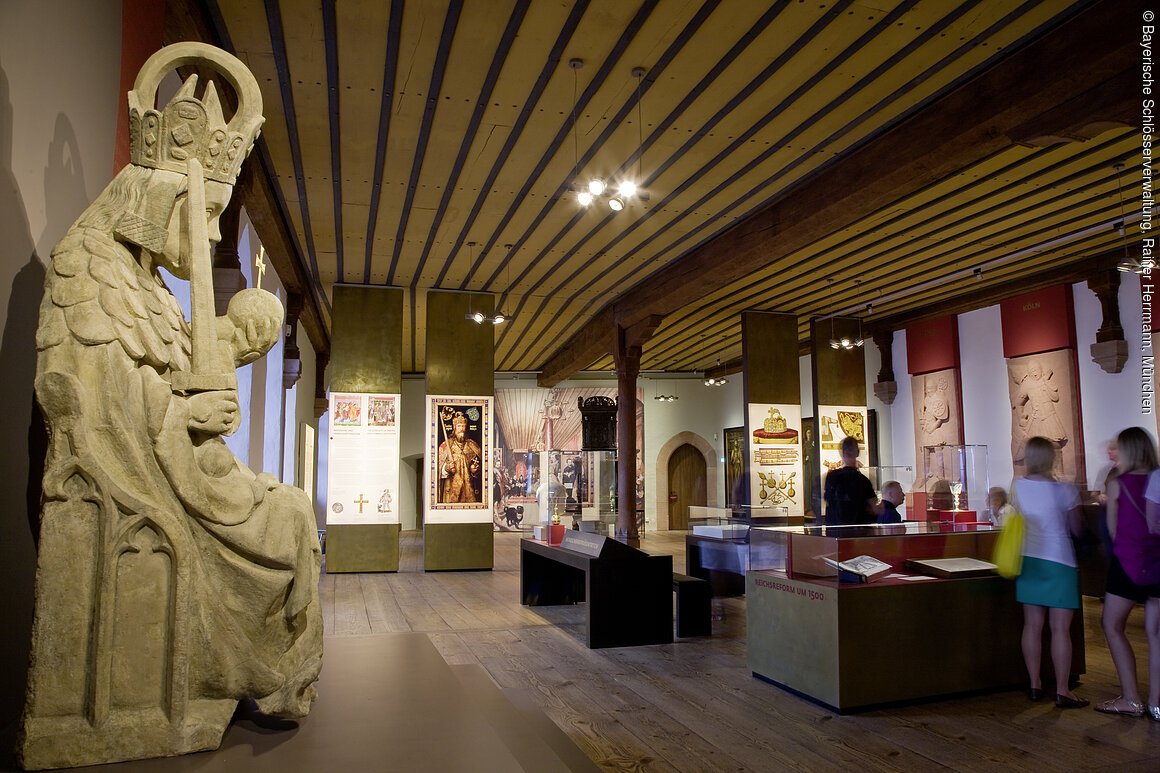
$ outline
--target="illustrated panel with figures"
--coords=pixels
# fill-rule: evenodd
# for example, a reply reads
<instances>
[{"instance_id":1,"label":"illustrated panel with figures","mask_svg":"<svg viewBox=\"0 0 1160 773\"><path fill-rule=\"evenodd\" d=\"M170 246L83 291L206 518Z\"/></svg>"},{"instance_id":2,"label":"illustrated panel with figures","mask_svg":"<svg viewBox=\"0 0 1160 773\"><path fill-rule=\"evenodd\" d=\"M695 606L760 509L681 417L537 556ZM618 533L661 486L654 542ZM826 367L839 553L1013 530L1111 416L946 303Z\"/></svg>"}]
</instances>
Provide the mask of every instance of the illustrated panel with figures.
<instances>
[{"instance_id":1,"label":"illustrated panel with figures","mask_svg":"<svg viewBox=\"0 0 1160 773\"><path fill-rule=\"evenodd\" d=\"M801 409L799 405L750 403L748 407L750 478L749 482L750 504L753 508L770 507L786 507L790 516L804 515L802 479L801 426Z\"/></svg>"},{"instance_id":2,"label":"illustrated panel with figures","mask_svg":"<svg viewBox=\"0 0 1160 773\"><path fill-rule=\"evenodd\" d=\"M426 492L426 523L461 523L484 522L492 520L489 489L484 482L491 480L492 417L492 398L486 397L428 396L428 416L425 484Z\"/></svg>"},{"instance_id":3,"label":"illustrated panel with figures","mask_svg":"<svg viewBox=\"0 0 1160 773\"><path fill-rule=\"evenodd\" d=\"M399 474L399 436L397 419L400 394L332 393L330 401L330 416L327 504L327 524L387 524L400 523L396 505Z\"/></svg>"}]
</instances>

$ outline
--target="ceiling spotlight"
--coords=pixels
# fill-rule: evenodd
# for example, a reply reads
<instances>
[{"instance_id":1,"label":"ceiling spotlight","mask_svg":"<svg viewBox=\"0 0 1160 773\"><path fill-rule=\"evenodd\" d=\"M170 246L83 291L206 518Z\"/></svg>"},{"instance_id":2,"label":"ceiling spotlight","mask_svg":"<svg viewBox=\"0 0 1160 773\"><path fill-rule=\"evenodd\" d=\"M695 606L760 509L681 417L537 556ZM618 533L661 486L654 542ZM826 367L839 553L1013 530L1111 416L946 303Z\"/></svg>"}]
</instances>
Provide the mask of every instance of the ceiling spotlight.
<instances>
[{"instance_id":1,"label":"ceiling spotlight","mask_svg":"<svg viewBox=\"0 0 1160 773\"><path fill-rule=\"evenodd\" d=\"M501 313L496 313L492 319L492 324L497 325L503 323L507 318Z\"/></svg>"},{"instance_id":2,"label":"ceiling spotlight","mask_svg":"<svg viewBox=\"0 0 1160 773\"><path fill-rule=\"evenodd\" d=\"M829 342L831 348L836 350L842 348L841 342L835 339L831 339Z\"/></svg>"},{"instance_id":3,"label":"ceiling spotlight","mask_svg":"<svg viewBox=\"0 0 1160 773\"><path fill-rule=\"evenodd\" d=\"M609 199L609 206L612 210L617 212L623 210L623 203L621 199L616 197L612 197L614 198Z\"/></svg>"},{"instance_id":4,"label":"ceiling spotlight","mask_svg":"<svg viewBox=\"0 0 1160 773\"><path fill-rule=\"evenodd\" d=\"M590 205L593 200L593 196L587 191L582 191L577 194L577 199L580 204L586 207Z\"/></svg>"},{"instance_id":5,"label":"ceiling spotlight","mask_svg":"<svg viewBox=\"0 0 1160 773\"><path fill-rule=\"evenodd\" d=\"M472 320L478 324L482 324L486 316L481 312L476 311L472 314L467 315L467 318Z\"/></svg>"},{"instance_id":6,"label":"ceiling spotlight","mask_svg":"<svg viewBox=\"0 0 1160 773\"><path fill-rule=\"evenodd\" d=\"M627 180L620 182L619 189L619 193L624 197L632 197L636 192L636 186L634 182Z\"/></svg>"},{"instance_id":7,"label":"ceiling spotlight","mask_svg":"<svg viewBox=\"0 0 1160 773\"><path fill-rule=\"evenodd\" d=\"M598 178L594 178L588 182L588 191L593 196L601 196L604 192L606 187L604 181Z\"/></svg>"},{"instance_id":8,"label":"ceiling spotlight","mask_svg":"<svg viewBox=\"0 0 1160 773\"><path fill-rule=\"evenodd\" d=\"M974 279L977 281L981 281L983 278L983 271L981 267L976 267L973 272Z\"/></svg>"},{"instance_id":9,"label":"ceiling spotlight","mask_svg":"<svg viewBox=\"0 0 1160 773\"><path fill-rule=\"evenodd\" d=\"M866 315L869 316L873 314L873 309L872 302L868 302L866 305Z\"/></svg>"}]
</instances>

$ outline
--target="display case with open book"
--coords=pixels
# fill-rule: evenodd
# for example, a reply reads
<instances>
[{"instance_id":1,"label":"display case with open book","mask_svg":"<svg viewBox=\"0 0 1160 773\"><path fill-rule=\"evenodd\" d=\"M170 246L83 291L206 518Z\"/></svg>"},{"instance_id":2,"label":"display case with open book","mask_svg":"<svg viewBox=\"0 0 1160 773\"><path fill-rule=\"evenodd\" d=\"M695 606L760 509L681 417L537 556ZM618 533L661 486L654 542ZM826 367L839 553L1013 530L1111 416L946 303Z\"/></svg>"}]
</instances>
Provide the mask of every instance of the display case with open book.
<instances>
[{"instance_id":1,"label":"display case with open book","mask_svg":"<svg viewBox=\"0 0 1160 773\"><path fill-rule=\"evenodd\" d=\"M1024 684L1027 678L1020 651L1022 611L1014 596L1014 584L995 574L989 561L999 531L990 525L913 521L894 524L821 527L751 527L748 566L745 578L748 665L753 674L842 712L895 702ZM1084 672L1082 619L1072 627L1073 665L1076 674Z\"/></svg>"}]
</instances>

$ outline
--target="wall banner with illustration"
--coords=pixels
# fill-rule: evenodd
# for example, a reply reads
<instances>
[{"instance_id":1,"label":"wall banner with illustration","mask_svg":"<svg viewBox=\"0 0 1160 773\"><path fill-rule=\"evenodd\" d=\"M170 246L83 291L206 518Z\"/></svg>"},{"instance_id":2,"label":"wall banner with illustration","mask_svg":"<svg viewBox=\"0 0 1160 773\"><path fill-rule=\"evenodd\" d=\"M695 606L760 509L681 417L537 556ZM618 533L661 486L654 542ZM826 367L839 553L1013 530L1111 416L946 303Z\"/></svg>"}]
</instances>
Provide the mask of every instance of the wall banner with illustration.
<instances>
[{"instance_id":1,"label":"wall banner with illustration","mask_svg":"<svg viewBox=\"0 0 1160 773\"><path fill-rule=\"evenodd\" d=\"M492 396L431 396L427 398L427 427L424 482L426 523L484 523L493 521L490 494L492 443Z\"/></svg>"},{"instance_id":2,"label":"wall banner with illustration","mask_svg":"<svg viewBox=\"0 0 1160 773\"><path fill-rule=\"evenodd\" d=\"M330 398L328 483L326 516L328 525L375 524L399 524L397 501L399 474L399 394L331 393Z\"/></svg>"},{"instance_id":3,"label":"wall banner with illustration","mask_svg":"<svg viewBox=\"0 0 1160 773\"><path fill-rule=\"evenodd\" d=\"M790 516L804 515L802 478L803 474L801 440L801 409L799 405L750 403L748 408L750 479L750 502L753 508L770 507L786 507Z\"/></svg>"},{"instance_id":4,"label":"wall banner with illustration","mask_svg":"<svg viewBox=\"0 0 1160 773\"><path fill-rule=\"evenodd\" d=\"M819 459L824 491L824 478L828 471L842 466L840 447L841 441L848 436L854 437L859 444L858 468L863 469L869 465L869 455L867 437L867 408L863 406L850 406L818 405L816 414L820 451Z\"/></svg>"}]
</instances>

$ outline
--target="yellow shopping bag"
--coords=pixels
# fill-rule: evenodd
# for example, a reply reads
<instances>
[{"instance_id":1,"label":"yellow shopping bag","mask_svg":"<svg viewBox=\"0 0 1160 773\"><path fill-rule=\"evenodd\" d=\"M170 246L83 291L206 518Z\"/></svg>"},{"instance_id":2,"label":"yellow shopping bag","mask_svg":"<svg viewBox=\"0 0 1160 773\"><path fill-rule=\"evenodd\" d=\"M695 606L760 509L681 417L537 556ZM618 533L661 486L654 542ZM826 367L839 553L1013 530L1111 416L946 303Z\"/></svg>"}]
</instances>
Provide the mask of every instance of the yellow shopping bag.
<instances>
[{"instance_id":1,"label":"yellow shopping bag","mask_svg":"<svg viewBox=\"0 0 1160 773\"><path fill-rule=\"evenodd\" d=\"M992 561L996 566L996 570L1000 576L1010 579L1018 577L1021 571L1025 526L1024 516L1016 510L1006 517L995 545Z\"/></svg>"}]
</instances>

